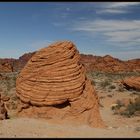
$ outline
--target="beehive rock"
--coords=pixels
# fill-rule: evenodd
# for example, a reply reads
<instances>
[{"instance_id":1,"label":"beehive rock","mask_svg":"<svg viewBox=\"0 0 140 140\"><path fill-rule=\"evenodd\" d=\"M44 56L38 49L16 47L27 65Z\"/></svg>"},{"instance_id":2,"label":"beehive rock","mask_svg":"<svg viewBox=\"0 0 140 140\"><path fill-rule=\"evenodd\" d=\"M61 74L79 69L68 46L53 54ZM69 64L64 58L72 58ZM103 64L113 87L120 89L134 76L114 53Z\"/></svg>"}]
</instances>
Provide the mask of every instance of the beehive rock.
<instances>
[{"instance_id":1,"label":"beehive rock","mask_svg":"<svg viewBox=\"0 0 140 140\"><path fill-rule=\"evenodd\" d=\"M127 89L132 89L140 91L140 76L136 77L131 77L123 79L121 82Z\"/></svg>"},{"instance_id":2,"label":"beehive rock","mask_svg":"<svg viewBox=\"0 0 140 140\"><path fill-rule=\"evenodd\" d=\"M19 75L16 82L16 87L17 95L21 102L22 106L20 109L20 113L24 112L24 114L32 116L38 113L43 114L44 111L44 116L49 116L53 118L57 116L61 118L76 118L76 122L78 119L95 127L103 127L104 124L100 116L98 103L99 103L98 97L94 89L91 84L90 80L88 80L85 73L85 69L82 64L78 61L80 60L80 56L78 51L76 47L72 42L68 41L59 41L52 44L48 47L42 49L36 52L28 62Z\"/></svg>"}]
</instances>

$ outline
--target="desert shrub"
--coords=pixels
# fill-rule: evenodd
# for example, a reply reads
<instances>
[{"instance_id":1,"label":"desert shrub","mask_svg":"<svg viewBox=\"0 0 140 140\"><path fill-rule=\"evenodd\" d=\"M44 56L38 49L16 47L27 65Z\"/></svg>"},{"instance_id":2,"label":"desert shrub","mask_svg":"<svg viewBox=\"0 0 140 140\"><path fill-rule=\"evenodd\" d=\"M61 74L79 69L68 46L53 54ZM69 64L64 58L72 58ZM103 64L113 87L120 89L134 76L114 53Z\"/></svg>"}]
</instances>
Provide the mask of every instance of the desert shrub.
<instances>
[{"instance_id":1,"label":"desert shrub","mask_svg":"<svg viewBox=\"0 0 140 140\"><path fill-rule=\"evenodd\" d=\"M7 80L6 83L7 87L7 91L9 91L11 88L11 84L9 80Z\"/></svg>"},{"instance_id":2,"label":"desert shrub","mask_svg":"<svg viewBox=\"0 0 140 140\"><path fill-rule=\"evenodd\" d=\"M9 110L13 110L17 109L17 103L13 101L8 101L10 102L6 103L6 105Z\"/></svg>"},{"instance_id":3,"label":"desert shrub","mask_svg":"<svg viewBox=\"0 0 140 140\"><path fill-rule=\"evenodd\" d=\"M114 111L117 115L116 111L117 112L121 115L128 117L134 116L136 112L139 113L140 113L140 96L136 98L134 102L130 102L126 107L125 105L125 109L122 111L118 112L122 106L124 106L118 99L117 103L119 105L115 108L114 109L115 111Z\"/></svg>"},{"instance_id":4,"label":"desert shrub","mask_svg":"<svg viewBox=\"0 0 140 140\"><path fill-rule=\"evenodd\" d=\"M93 75L94 77L94 75L98 77L98 75L99 77L101 73L97 71L92 73Z\"/></svg>"},{"instance_id":5,"label":"desert shrub","mask_svg":"<svg viewBox=\"0 0 140 140\"><path fill-rule=\"evenodd\" d=\"M116 106L112 106L111 109L114 113L115 114L117 114L117 111L115 111L119 109L119 106L117 104Z\"/></svg>"},{"instance_id":6,"label":"desert shrub","mask_svg":"<svg viewBox=\"0 0 140 140\"><path fill-rule=\"evenodd\" d=\"M118 100L117 99L116 104L118 104L118 108L119 108L125 105L124 104L122 101Z\"/></svg>"},{"instance_id":7,"label":"desert shrub","mask_svg":"<svg viewBox=\"0 0 140 140\"><path fill-rule=\"evenodd\" d=\"M3 79L1 84L0 82L1 87L3 84L3 89L4 87L7 91L8 92L13 88L16 86L16 79L17 75L12 73L7 73L9 74L3 75L5 76L4 81Z\"/></svg>"},{"instance_id":8,"label":"desert shrub","mask_svg":"<svg viewBox=\"0 0 140 140\"><path fill-rule=\"evenodd\" d=\"M17 77L17 75L14 75L13 77L13 81L16 81Z\"/></svg>"},{"instance_id":9,"label":"desert shrub","mask_svg":"<svg viewBox=\"0 0 140 140\"><path fill-rule=\"evenodd\" d=\"M103 99L105 98L105 96L101 96L98 98Z\"/></svg>"},{"instance_id":10,"label":"desert shrub","mask_svg":"<svg viewBox=\"0 0 140 140\"><path fill-rule=\"evenodd\" d=\"M8 96L8 94L7 90L4 90L3 93L5 96Z\"/></svg>"},{"instance_id":11,"label":"desert shrub","mask_svg":"<svg viewBox=\"0 0 140 140\"><path fill-rule=\"evenodd\" d=\"M133 96L134 95L140 95L140 92L136 91L134 91L130 94Z\"/></svg>"},{"instance_id":12,"label":"desert shrub","mask_svg":"<svg viewBox=\"0 0 140 140\"><path fill-rule=\"evenodd\" d=\"M103 81L100 83L100 85L103 89L104 88L105 88L110 85L110 82L107 80Z\"/></svg>"},{"instance_id":13,"label":"desert shrub","mask_svg":"<svg viewBox=\"0 0 140 140\"><path fill-rule=\"evenodd\" d=\"M110 87L109 85L109 89L115 89L116 88L115 85L111 85Z\"/></svg>"},{"instance_id":14,"label":"desert shrub","mask_svg":"<svg viewBox=\"0 0 140 140\"><path fill-rule=\"evenodd\" d=\"M133 130L137 132L140 131L140 127L137 127Z\"/></svg>"},{"instance_id":15,"label":"desert shrub","mask_svg":"<svg viewBox=\"0 0 140 140\"><path fill-rule=\"evenodd\" d=\"M121 112L121 116L122 115L129 117L130 117L135 113L136 109L134 104L129 104L124 112Z\"/></svg>"},{"instance_id":16,"label":"desert shrub","mask_svg":"<svg viewBox=\"0 0 140 140\"><path fill-rule=\"evenodd\" d=\"M122 92L124 92L126 90L122 87L124 86L119 86L117 90L117 91Z\"/></svg>"},{"instance_id":17,"label":"desert shrub","mask_svg":"<svg viewBox=\"0 0 140 140\"><path fill-rule=\"evenodd\" d=\"M119 100L117 100L115 106L113 106L112 105L111 110L114 111L114 114L118 114L118 110L122 107L124 107L124 104Z\"/></svg>"},{"instance_id":18,"label":"desert shrub","mask_svg":"<svg viewBox=\"0 0 140 140\"><path fill-rule=\"evenodd\" d=\"M112 95L106 95L111 98L112 98Z\"/></svg>"},{"instance_id":19,"label":"desert shrub","mask_svg":"<svg viewBox=\"0 0 140 140\"><path fill-rule=\"evenodd\" d=\"M13 87L17 86L16 85L16 81L17 77L15 76L14 75L12 79L13 83Z\"/></svg>"},{"instance_id":20,"label":"desert shrub","mask_svg":"<svg viewBox=\"0 0 140 140\"><path fill-rule=\"evenodd\" d=\"M17 101L18 97L17 99L17 96L13 96L12 95L11 100L16 101Z\"/></svg>"}]
</instances>

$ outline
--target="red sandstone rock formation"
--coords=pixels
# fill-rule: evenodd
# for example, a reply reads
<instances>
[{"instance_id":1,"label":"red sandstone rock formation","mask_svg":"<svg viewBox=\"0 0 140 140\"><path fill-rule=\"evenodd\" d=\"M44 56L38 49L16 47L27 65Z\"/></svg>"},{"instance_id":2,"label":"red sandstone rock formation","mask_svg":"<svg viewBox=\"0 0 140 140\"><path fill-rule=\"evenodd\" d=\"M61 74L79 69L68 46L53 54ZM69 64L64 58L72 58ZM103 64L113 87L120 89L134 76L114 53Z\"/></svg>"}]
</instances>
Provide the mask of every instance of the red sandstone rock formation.
<instances>
[{"instance_id":1,"label":"red sandstone rock formation","mask_svg":"<svg viewBox=\"0 0 140 140\"><path fill-rule=\"evenodd\" d=\"M132 89L140 91L140 76L138 77L130 77L123 80L120 82L128 89Z\"/></svg>"},{"instance_id":2,"label":"red sandstone rock formation","mask_svg":"<svg viewBox=\"0 0 140 140\"><path fill-rule=\"evenodd\" d=\"M31 52L33 53L28 53L23 55L20 57L19 58L19 59L8 58L4 59L0 59L0 73L4 73L13 72L21 71L25 65L35 52Z\"/></svg>"},{"instance_id":3,"label":"red sandstone rock formation","mask_svg":"<svg viewBox=\"0 0 140 140\"><path fill-rule=\"evenodd\" d=\"M82 123L87 123L94 127L103 127L105 126L100 116L99 109L99 102L98 97L94 88L91 84L90 80L88 80L85 74L85 69L81 63L79 62L80 58L79 52L77 51L76 47L72 42L68 41L63 41L61 42L57 42L49 46L38 51L28 62L19 75L16 82L16 87L17 95L21 102L21 106L19 112L20 115L36 116L48 118L73 119Z\"/></svg>"},{"instance_id":4,"label":"red sandstone rock formation","mask_svg":"<svg viewBox=\"0 0 140 140\"><path fill-rule=\"evenodd\" d=\"M128 67L129 71L139 71L140 73L140 59L131 59L133 60L129 60L125 62L127 65L127 69Z\"/></svg>"},{"instance_id":5,"label":"red sandstone rock formation","mask_svg":"<svg viewBox=\"0 0 140 140\"><path fill-rule=\"evenodd\" d=\"M7 72L12 72L13 70L12 65L9 63L13 60L11 59L12 60L8 59L0 59L0 73Z\"/></svg>"},{"instance_id":6,"label":"red sandstone rock formation","mask_svg":"<svg viewBox=\"0 0 140 140\"><path fill-rule=\"evenodd\" d=\"M136 59L125 61L120 60L116 58L114 58L111 56L107 55L103 57L99 56L87 55L81 54L81 60L80 60L85 66L87 71L94 71L111 72L126 72L139 71L140 73L140 59Z\"/></svg>"},{"instance_id":7,"label":"red sandstone rock formation","mask_svg":"<svg viewBox=\"0 0 140 140\"><path fill-rule=\"evenodd\" d=\"M15 69L15 71L21 71L29 60L35 53L36 52L31 52L33 53L26 53L20 57L19 58L17 61L18 65L16 67L16 63L14 67Z\"/></svg>"}]
</instances>

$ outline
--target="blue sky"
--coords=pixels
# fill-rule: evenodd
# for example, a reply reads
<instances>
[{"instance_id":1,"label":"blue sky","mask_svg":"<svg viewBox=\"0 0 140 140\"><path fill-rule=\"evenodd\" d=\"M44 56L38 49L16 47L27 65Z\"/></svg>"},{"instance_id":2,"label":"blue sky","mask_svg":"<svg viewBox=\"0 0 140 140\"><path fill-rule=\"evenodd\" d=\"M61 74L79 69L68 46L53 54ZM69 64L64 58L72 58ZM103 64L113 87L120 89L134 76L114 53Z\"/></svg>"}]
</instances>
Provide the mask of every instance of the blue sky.
<instances>
[{"instance_id":1,"label":"blue sky","mask_svg":"<svg viewBox=\"0 0 140 140\"><path fill-rule=\"evenodd\" d=\"M73 41L76 45L80 53L90 54L103 56L109 54L115 57L120 59L125 60L136 58L140 58L140 2L29 2L0 2L0 58L17 58L23 54L29 52L35 51L43 47L47 46L51 43L55 41L62 40L69 40Z\"/></svg>"}]
</instances>

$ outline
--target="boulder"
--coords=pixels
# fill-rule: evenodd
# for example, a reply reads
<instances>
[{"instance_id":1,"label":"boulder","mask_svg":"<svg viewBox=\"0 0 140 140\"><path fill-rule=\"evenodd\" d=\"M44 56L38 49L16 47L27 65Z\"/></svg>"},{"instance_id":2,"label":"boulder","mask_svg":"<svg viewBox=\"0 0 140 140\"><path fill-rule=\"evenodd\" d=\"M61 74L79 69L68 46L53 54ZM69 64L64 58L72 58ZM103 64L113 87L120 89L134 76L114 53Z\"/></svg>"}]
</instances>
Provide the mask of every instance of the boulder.
<instances>
[{"instance_id":1,"label":"boulder","mask_svg":"<svg viewBox=\"0 0 140 140\"><path fill-rule=\"evenodd\" d=\"M130 89L131 89L135 90L140 91L140 76L136 77L131 77L123 79L121 82L125 87L125 88L129 90Z\"/></svg>"},{"instance_id":2,"label":"boulder","mask_svg":"<svg viewBox=\"0 0 140 140\"><path fill-rule=\"evenodd\" d=\"M16 81L16 93L18 97L21 102L19 112L19 114L27 116L35 116L47 118L56 118L65 119L69 118L78 121L78 120L82 123L86 123L94 127L104 127L105 125L101 118L99 110L99 100L96 92L89 79L87 79L84 66L80 62L80 56L79 52L74 44L70 41L60 41L56 42L45 48L41 49L34 54L22 70L19 75Z\"/></svg>"}]
</instances>

